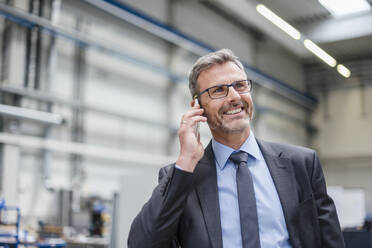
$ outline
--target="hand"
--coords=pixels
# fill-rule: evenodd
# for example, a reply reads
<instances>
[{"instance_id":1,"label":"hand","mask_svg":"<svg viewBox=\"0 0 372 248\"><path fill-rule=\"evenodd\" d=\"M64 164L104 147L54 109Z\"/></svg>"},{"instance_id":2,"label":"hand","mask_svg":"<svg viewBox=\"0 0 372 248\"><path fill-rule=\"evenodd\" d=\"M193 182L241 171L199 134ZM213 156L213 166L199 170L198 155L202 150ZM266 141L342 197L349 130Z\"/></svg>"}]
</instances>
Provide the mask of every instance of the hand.
<instances>
[{"instance_id":1,"label":"hand","mask_svg":"<svg viewBox=\"0 0 372 248\"><path fill-rule=\"evenodd\" d=\"M190 103L194 106L183 115L178 133L180 144L180 154L176 162L176 164L186 171L193 172L198 162L204 155L204 150L203 146L200 141L200 137L199 133L195 134L195 127L198 122L206 122L207 118L202 115L204 111L198 103L194 104L194 100Z\"/></svg>"}]
</instances>

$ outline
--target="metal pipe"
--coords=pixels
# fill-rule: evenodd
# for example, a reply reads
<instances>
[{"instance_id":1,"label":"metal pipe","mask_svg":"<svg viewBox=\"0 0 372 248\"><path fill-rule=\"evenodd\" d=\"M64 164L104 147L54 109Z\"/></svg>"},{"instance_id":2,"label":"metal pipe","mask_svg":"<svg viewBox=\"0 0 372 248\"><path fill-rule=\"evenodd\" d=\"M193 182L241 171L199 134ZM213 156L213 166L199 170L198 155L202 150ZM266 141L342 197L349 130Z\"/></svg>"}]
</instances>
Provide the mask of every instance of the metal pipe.
<instances>
[{"instance_id":1,"label":"metal pipe","mask_svg":"<svg viewBox=\"0 0 372 248\"><path fill-rule=\"evenodd\" d=\"M31 136L14 134L0 132L0 143L10 144L12 145L37 149L46 149L55 152L71 154L76 154L93 158L104 159L110 161L125 162L120 164L128 165L129 162L133 167L137 167L139 165L159 168L164 165L172 163L176 158L173 156L168 156L158 155L151 153L138 152L131 150L125 150L85 144L75 142L59 141Z\"/></svg>"},{"instance_id":2,"label":"metal pipe","mask_svg":"<svg viewBox=\"0 0 372 248\"><path fill-rule=\"evenodd\" d=\"M91 0L85 0L83 1L118 18L132 24L157 36L171 43L184 48L187 50L199 55L203 55L214 50L214 48L192 38L173 28L139 12L128 6L124 4L117 1L105 0L101 1Z\"/></svg>"},{"instance_id":3,"label":"metal pipe","mask_svg":"<svg viewBox=\"0 0 372 248\"><path fill-rule=\"evenodd\" d=\"M112 47L112 44L108 45L106 44L100 43L91 38L85 36L85 35L73 30L69 30L55 26L49 21L43 18L33 15L27 13L0 3L0 14L11 20L27 27L31 29L34 25L41 27L43 31L50 35L59 37L74 41L78 45L84 47L90 47L110 55L117 58L127 61L133 64L139 65L146 69L163 75L170 78L175 82L180 82L187 79L183 76L177 75L160 66L154 64L134 57L127 54L118 49Z\"/></svg>"},{"instance_id":4,"label":"metal pipe","mask_svg":"<svg viewBox=\"0 0 372 248\"><path fill-rule=\"evenodd\" d=\"M111 0L84 0L85 2L118 18L126 21L151 33L167 41L182 47L196 54L200 55L217 50L210 46L190 37L176 29L160 22L155 19L144 14L126 5L122 2ZM257 83L264 87L269 89L302 106L309 109L314 109L317 103L317 99L303 93L283 82L246 63L243 63L247 72Z\"/></svg>"},{"instance_id":5,"label":"metal pipe","mask_svg":"<svg viewBox=\"0 0 372 248\"><path fill-rule=\"evenodd\" d=\"M76 101L71 101L60 98L57 96L33 90L17 88L9 86L0 86L0 92L4 92L19 95L33 99L39 100L51 103L66 105L72 108L79 109L86 111L90 111L129 121L138 122L162 128L167 128L173 133L177 133L179 127L175 127L169 124L147 120L138 117L125 114L102 108L85 105L80 102ZM262 107L258 104L255 104L255 109L259 112L274 114L285 118L299 125L303 125L307 123L299 119L291 116L282 112L269 107Z\"/></svg>"},{"instance_id":6,"label":"metal pipe","mask_svg":"<svg viewBox=\"0 0 372 248\"><path fill-rule=\"evenodd\" d=\"M83 160L83 156L76 154L70 154L70 187L73 192L72 196L71 207L73 212L80 212L80 204L81 188L84 182L86 172L84 167ZM86 70L86 56L85 49L76 45L74 48L74 58L73 81L72 96L75 101L80 101L84 102L85 98L84 91L85 82L84 78ZM71 124L71 141L76 142L83 143L85 138L84 125L84 119L85 113L80 109L73 109L72 113ZM82 33L85 27L84 17L78 16L75 21L75 28L77 31Z\"/></svg>"},{"instance_id":7,"label":"metal pipe","mask_svg":"<svg viewBox=\"0 0 372 248\"><path fill-rule=\"evenodd\" d=\"M12 106L8 105L0 104L0 115L14 117L20 119L26 119L41 122L46 124L59 125L63 124L64 123L64 119L61 115L52 113L35 110Z\"/></svg>"},{"instance_id":8,"label":"metal pipe","mask_svg":"<svg viewBox=\"0 0 372 248\"><path fill-rule=\"evenodd\" d=\"M44 84L45 91L50 91L50 85L52 81L52 77L55 73L55 62L56 58L55 43L55 37L52 35L46 52L47 58L45 85ZM51 192L56 192L57 188L53 184L51 177L51 171L52 155L51 151L42 148L42 176L43 184L46 189ZM52 23L56 23L56 16L58 16L60 11L60 2L55 0L47 2L49 9L49 13L48 17ZM42 135L43 138L47 139L50 135L52 129L50 125L49 125L44 128ZM45 102L48 112L52 112L52 108L54 103L50 102ZM38 35L41 36L40 30L38 30ZM41 71L41 67L39 67L39 74ZM39 82L37 78L35 82ZM35 89L39 89L39 87L35 87ZM40 83L39 84L34 86L40 86ZM45 7L44 5L40 7ZM42 37L37 37L40 39Z\"/></svg>"},{"instance_id":9,"label":"metal pipe","mask_svg":"<svg viewBox=\"0 0 372 248\"><path fill-rule=\"evenodd\" d=\"M128 121L138 122L150 125L157 127L169 129L172 132L177 132L177 129L166 123L158 122L145 119L135 116L133 116L98 107L96 107L85 105L78 101L70 101L48 93L43 92L39 90L37 91L29 89L25 89L8 86L0 86L0 91L8 93L22 96L27 97L33 99L40 100L49 103L53 103L65 105L70 107L74 109L78 109L86 111L90 111L106 115L117 118L123 119Z\"/></svg>"},{"instance_id":10,"label":"metal pipe","mask_svg":"<svg viewBox=\"0 0 372 248\"><path fill-rule=\"evenodd\" d=\"M134 64L138 64L145 68L162 74L171 78L174 82L187 81L186 77L177 75L164 68L128 55L124 53L119 49L115 49L109 46L97 42L84 36L78 32L64 29L52 25L49 21L2 4L0 4L0 13L12 20L26 26L31 27L35 25L42 27L52 35L58 35L73 41L82 46L89 46L98 50L119 58L124 59ZM307 95L268 75L245 63L244 66L247 71L257 83L290 100L308 109L314 109L317 103L317 99ZM176 35L180 41L187 43L191 41L200 46L204 46L201 43L188 37L184 34L154 20L148 17L145 18L136 12L137 20L141 20L148 25L155 24L156 30L170 34ZM110 1L111 3L115 2L118 13L124 15L125 11L124 5L115 1ZM93 1L87 0L90 4ZM171 38L167 41L174 41ZM155 35L157 32L153 31ZM119 14L115 14L117 17Z\"/></svg>"}]
</instances>

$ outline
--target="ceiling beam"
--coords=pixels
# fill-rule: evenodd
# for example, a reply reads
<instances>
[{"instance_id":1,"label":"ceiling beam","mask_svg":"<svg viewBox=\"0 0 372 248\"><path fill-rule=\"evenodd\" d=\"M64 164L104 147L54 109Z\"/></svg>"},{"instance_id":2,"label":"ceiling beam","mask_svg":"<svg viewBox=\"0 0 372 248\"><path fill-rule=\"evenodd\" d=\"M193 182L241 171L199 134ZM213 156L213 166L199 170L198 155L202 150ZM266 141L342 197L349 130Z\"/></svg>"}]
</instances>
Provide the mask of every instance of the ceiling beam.
<instances>
[{"instance_id":1,"label":"ceiling beam","mask_svg":"<svg viewBox=\"0 0 372 248\"><path fill-rule=\"evenodd\" d=\"M284 47L298 56L302 58L306 58L310 56L309 51L303 46L302 42L293 39L257 12L255 3L251 1L241 0L233 0L229 1L221 0L203 0L238 18L241 22L254 27L260 30L266 35L276 41Z\"/></svg>"},{"instance_id":2,"label":"ceiling beam","mask_svg":"<svg viewBox=\"0 0 372 248\"><path fill-rule=\"evenodd\" d=\"M350 17L334 18L325 20L311 23L299 27L300 30L316 43L327 43L334 42L351 39L363 37L372 35L372 12L364 12L363 14L348 16Z\"/></svg>"}]
</instances>

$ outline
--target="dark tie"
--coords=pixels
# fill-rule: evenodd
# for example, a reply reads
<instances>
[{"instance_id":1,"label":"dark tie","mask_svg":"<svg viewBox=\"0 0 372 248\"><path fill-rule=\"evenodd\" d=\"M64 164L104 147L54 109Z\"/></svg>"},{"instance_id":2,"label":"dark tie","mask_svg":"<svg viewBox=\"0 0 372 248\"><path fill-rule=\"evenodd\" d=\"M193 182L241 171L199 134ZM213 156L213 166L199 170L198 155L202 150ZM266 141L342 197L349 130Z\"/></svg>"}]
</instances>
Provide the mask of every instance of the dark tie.
<instances>
[{"instance_id":1,"label":"dark tie","mask_svg":"<svg viewBox=\"0 0 372 248\"><path fill-rule=\"evenodd\" d=\"M248 153L241 151L231 154L229 159L234 162L237 166L236 179L237 183L237 187L239 206L240 218L241 230L242 236L243 248L260 248L260 244L258 222L256 204L253 182L251 174L247 164L248 158Z\"/></svg>"}]
</instances>

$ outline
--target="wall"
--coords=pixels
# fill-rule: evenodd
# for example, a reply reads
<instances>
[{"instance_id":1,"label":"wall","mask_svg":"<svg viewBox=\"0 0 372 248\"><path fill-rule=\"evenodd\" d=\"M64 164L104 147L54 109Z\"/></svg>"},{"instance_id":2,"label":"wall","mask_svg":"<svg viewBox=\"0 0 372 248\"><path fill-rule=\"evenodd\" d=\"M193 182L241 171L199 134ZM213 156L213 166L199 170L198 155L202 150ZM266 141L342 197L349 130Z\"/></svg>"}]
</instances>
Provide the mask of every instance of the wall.
<instances>
[{"instance_id":1,"label":"wall","mask_svg":"<svg viewBox=\"0 0 372 248\"><path fill-rule=\"evenodd\" d=\"M126 175L140 175L146 167L140 163L110 158L111 151L138 152L154 157L154 165L148 170L155 179L157 169L166 163L159 163L158 155L165 157L166 162L170 163L176 159L179 150L176 132L182 114L188 109L190 98L186 82L187 72L198 56L182 48L175 48L163 40L79 1L66 0L62 2L57 26L76 30L78 22L80 31L95 41L109 46L119 52L113 56L89 47L79 50L75 43L65 39L56 39L54 54L54 62L49 68L44 64L43 73L50 69L50 78L44 77L41 83L42 91L67 101L74 101L86 107L79 112L82 122L77 127L73 120L76 109L64 104L53 104L51 110L64 116L68 122L60 126L54 127L45 134L46 126L23 120L18 131L20 135L34 136L62 142L76 142L107 149L107 157L98 159L94 156L78 156L77 158L65 153L56 151L44 153L38 149L24 147L20 149L18 184L6 186L18 188L18 204L21 208L28 225L36 225L37 219L46 219L52 221L55 215L56 194L45 189L42 179L45 170L44 163L49 161L46 174L50 179L54 189L79 189L82 195L98 195L110 199L115 191L120 191ZM261 47L249 32L233 25L230 21L196 1L173 1L171 16L167 11L167 2L127 1L130 5L164 22L170 16L174 27L218 49L226 47L230 48L244 61L251 64L298 89L303 91L302 68L298 66L298 60L288 52L275 45L268 50ZM254 130L256 136L267 140L306 145L307 141L305 122L307 112L301 107L278 96L273 92L256 85L253 94L257 108L255 117ZM35 100L23 98L20 106L47 110L47 104ZM181 82L176 82L155 68L172 68L172 72L182 78ZM210 139L210 134L206 125L201 125L202 142L206 145ZM12 85L22 86L22 71L11 72L19 77ZM133 216L127 216L120 222L126 226L119 230L127 230ZM12 53L12 57L24 58L24 51L20 49ZM48 34L42 34L45 50L49 43ZM20 33L24 33L26 28L16 25L13 29ZM78 85L81 89L81 95L77 100L74 95ZM141 182L140 187L152 186L154 182ZM24 38L15 38L22 48L25 43ZM125 247L125 237L120 236L120 247ZM77 53L81 53L79 65L77 62ZM81 184L75 185L72 180L78 180ZM121 202L131 201L123 198ZM80 133L78 138L74 133Z\"/></svg>"},{"instance_id":2,"label":"wall","mask_svg":"<svg viewBox=\"0 0 372 248\"><path fill-rule=\"evenodd\" d=\"M372 213L372 183L371 179L372 171L372 107L372 87L368 86L361 91L361 88L354 84L350 79L345 86L339 81L340 86L328 90L326 95L318 93L319 100L319 106L313 115L312 120L314 124L318 129L318 133L313 140L313 145L319 152L323 165L328 185L338 185L349 188L361 188L365 190L366 194L366 209L367 213Z\"/></svg>"}]
</instances>

